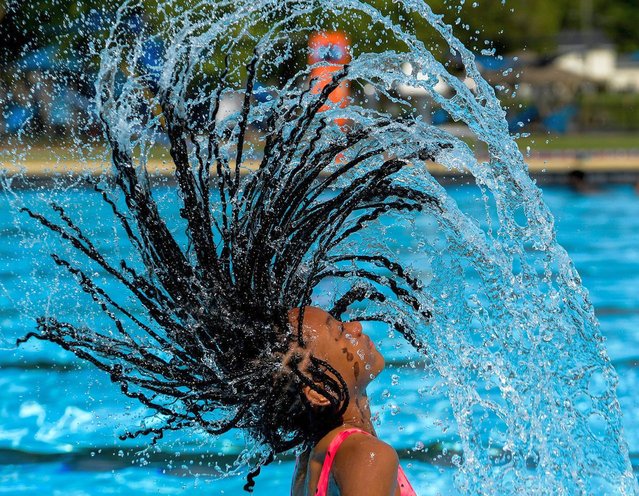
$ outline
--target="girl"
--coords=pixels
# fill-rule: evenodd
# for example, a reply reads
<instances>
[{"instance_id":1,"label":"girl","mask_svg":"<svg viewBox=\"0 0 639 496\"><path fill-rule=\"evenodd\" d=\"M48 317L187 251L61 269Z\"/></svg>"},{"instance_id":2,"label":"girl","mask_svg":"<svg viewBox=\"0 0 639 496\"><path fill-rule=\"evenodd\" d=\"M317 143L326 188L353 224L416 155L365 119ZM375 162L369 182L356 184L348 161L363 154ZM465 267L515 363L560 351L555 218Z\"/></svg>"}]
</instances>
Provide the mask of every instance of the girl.
<instances>
[{"instance_id":1,"label":"girl","mask_svg":"<svg viewBox=\"0 0 639 496\"><path fill-rule=\"evenodd\" d=\"M384 359L368 336L362 333L362 325L358 322L341 322L319 308L305 307L303 329L307 345L305 350L307 358L311 355L330 363L346 382L350 400L341 417L341 424L329 430L317 429L312 441L298 458L291 492L292 496L319 495L354 495L361 494L385 496L389 495L406 496L416 495L398 464L397 454L393 448L376 437L372 423L366 387L370 382L384 367ZM302 391L313 412L331 405L329 401L309 386L305 386ZM294 309L288 314L294 327L299 321L300 309Z\"/></svg>"}]
</instances>

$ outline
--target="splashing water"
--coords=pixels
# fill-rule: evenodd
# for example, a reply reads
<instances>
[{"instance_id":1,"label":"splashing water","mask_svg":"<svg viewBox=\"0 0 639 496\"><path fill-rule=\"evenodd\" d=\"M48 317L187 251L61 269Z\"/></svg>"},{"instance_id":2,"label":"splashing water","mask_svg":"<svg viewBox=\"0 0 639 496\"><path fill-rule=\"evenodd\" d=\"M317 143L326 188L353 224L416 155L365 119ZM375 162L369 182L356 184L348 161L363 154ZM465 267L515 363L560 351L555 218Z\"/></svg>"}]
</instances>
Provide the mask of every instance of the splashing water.
<instances>
[{"instance_id":1,"label":"splashing water","mask_svg":"<svg viewBox=\"0 0 639 496\"><path fill-rule=\"evenodd\" d=\"M243 172L234 200L249 194L251 165L260 162L276 128L281 141L300 139L306 145L272 154L277 164L270 171L293 171L303 167L310 156L330 155L324 174L336 173L343 163L355 163L350 172L338 175L331 185L332 195L385 160L398 160L412 164L398 172L395 180L433 200L427 214L433 224L412 230L413 255L430 259L428 271L415 269L410 276L420 280L426 291L411 291L417 312L391 300L369 304L352 314L361 320L385 312L396 329L412 329L411 343L431 361L430 373L438 379L430 393L448 395L464 455L457 463L456 486L467 494L633 494L638 491L620 426L620 413L615 394L616 376L606 354L591 303L566 252L556 242L552 218L529 174L493 89L480 75L471 52L453 35L452 29L421 0L404 0L384 10L356 0L338 0L334 2L263 0L224 2L205 0L183 7L180 2L164 2L157 12L159 31L131 37L126 25L136 3L125 3L100 54L100 69L96 83L96 112L107 130L115 165L121 175L135 176L139 189L151 188L147 167L154 149L165 141L167 121L190 123L188 128L167 130L184 133L187 146L171 154L205 184L212 168L232 182ZM305 121L304 109L312 106L318 95L308 90L310 67L306 67L306 40L314 31L348 29L356 24L360 41L351 44L352 61L336 78L347 81L355 96L347 108L334 107ZM447 169L471 174L485 206L485 218L476 219L455 202L430 172L434 159ZM358 233L370 256L382 254L393 260L392 239L383 240L386 228L411 217L408 207L405 212L371 217L369 229ZM474 147L422 119L420 111L440 107L485 145ZM142 62L149 39L165 47L160 64L144 68ZM348 147L342 144L347 131L334 123L334 119L348 119L350 130L366 129L366 137ZM217 219L233 214L233 208L211 192L211 207ZM422 90L427 96L420 103L394 91L399 85ZM336 281L314 300L324 302L327 292L344 293L343 283ZM460 59L462 77L448 69L449 57ZM349 239L331 251L335 258L348 253ZM225 113L219 107L232 100L241 102L236 111ZM135 166L118 165L118 156L135 157ZM249 140L245 135L246 123L259 130ZM440 93L441 81L451 89ZM182 195L185 210L190 198Z\"/></svg>"}]
</instances>

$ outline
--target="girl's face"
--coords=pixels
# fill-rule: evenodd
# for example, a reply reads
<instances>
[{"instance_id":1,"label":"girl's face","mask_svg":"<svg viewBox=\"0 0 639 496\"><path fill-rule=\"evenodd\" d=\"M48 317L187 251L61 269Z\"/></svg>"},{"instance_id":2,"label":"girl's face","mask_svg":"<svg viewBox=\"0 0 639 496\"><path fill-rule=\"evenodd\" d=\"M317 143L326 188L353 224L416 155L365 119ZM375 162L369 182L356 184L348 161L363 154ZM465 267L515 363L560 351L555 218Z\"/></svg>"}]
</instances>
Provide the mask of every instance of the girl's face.
<instances>
[{"instance_id":1,"label":"girl's face","mask_svg":"<svg viewBox=\"0 0 639 496\"><path fill-rule=\"evenodd\" d=\"M366 387L384 368L384 359L368 336L363 334L361 325L358 321L342 322L334 318L327 312L319 308L309 306L304 309L303 335L307 350L315 357L325 361L335 368L346 382L351 393L362 392ZM298 325L299 309L295 308L289 312L289 319L295 330Z\"/></svg>"}]
</instances>

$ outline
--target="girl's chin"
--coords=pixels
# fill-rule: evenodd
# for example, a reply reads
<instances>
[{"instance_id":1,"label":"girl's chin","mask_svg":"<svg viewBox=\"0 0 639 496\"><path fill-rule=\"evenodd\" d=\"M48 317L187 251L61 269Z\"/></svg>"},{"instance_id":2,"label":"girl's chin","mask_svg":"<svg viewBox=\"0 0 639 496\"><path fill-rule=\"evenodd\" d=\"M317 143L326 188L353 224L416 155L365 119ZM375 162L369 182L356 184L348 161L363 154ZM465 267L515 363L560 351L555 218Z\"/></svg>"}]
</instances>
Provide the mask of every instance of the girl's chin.
<instances>
[{"instance_id":1,"label":"girl's chin","mask_svg":"<svg viewBox=\"0 0 639 496\"><path fill-rule=\"evenodd\" d=\"M372 374L374 378L378 376L385 368L385 360L383 356L374 348L371 358L370 363L371 367L370 374Z\"/></svg>"}]
</instances>

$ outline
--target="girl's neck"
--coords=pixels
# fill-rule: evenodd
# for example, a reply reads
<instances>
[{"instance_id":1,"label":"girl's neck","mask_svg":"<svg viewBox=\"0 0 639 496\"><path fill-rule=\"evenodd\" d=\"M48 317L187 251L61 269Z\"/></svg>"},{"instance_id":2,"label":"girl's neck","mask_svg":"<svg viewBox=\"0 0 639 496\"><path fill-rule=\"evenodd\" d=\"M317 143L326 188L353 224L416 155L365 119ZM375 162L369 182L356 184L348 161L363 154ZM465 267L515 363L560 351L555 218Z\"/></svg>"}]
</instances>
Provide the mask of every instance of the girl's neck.
<instances>
[{"instance_id":1,"label":"girl's neck","mask_svg":"<svg viewBox=\"0 0 639 496\"><path fill-rule=\"evenodd\" d=\"M361 394L351 396L351 400L346 410L343 415L343 427L354 427L365 431L373 435L376 435L371 418L371 415L369 401L365 391Z\"/></svg>"}]
</instances>

